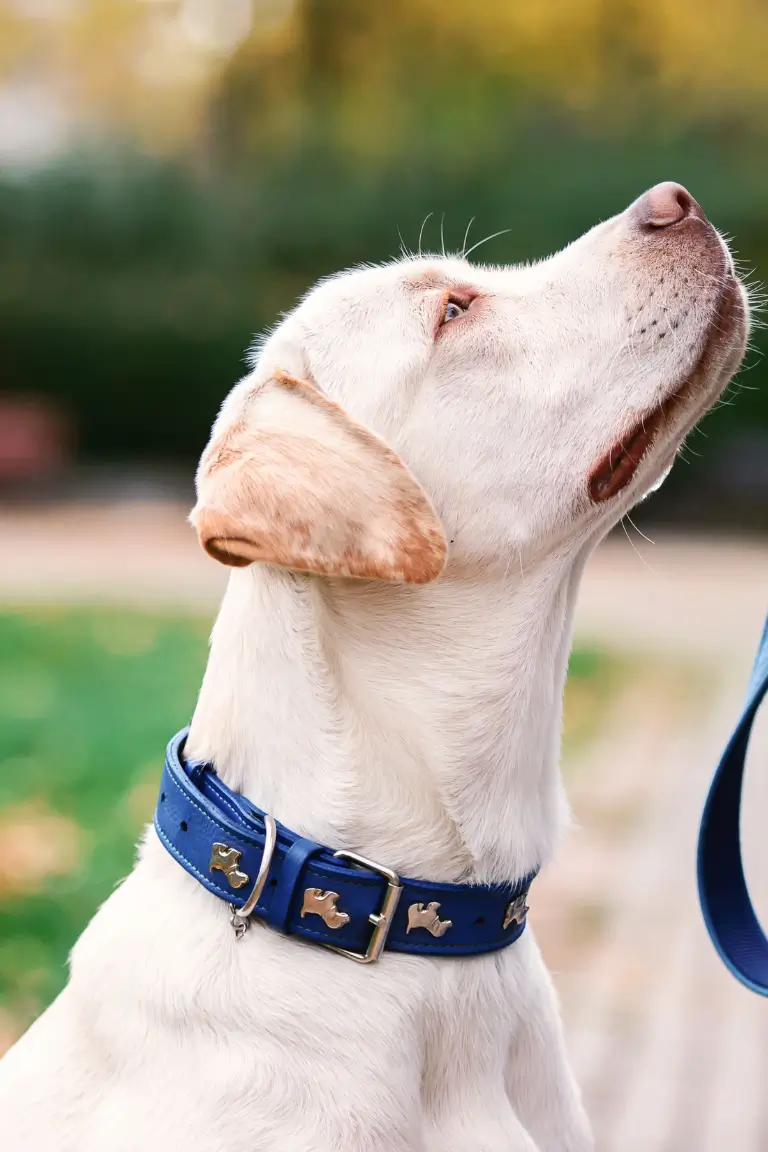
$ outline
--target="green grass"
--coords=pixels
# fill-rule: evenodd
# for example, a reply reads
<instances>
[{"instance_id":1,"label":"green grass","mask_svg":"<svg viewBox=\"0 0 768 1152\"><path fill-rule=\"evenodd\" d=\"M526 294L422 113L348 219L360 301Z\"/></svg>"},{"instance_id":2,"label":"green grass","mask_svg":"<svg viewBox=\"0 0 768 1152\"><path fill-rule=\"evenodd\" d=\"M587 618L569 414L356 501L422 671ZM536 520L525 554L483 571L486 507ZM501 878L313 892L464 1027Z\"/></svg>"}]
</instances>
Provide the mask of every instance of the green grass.
<instances>
[{"instance_id":1,"label":"green grass","mask_svg":"<svg viewBox=\"0 0 768 1152\"><path fill-rule=\"evenodd\" d=\"M151 814L164 747L170 735L190 719L205 661L209 624L198 620L106 611L43 610L0 615L0 1004L12 1018L25 1022L49 1002L66 980L66 956L81 929L132 864L137 835ZM14 848L8 825L35 825L43 856L52 839L63 841L53 853L54 874L9 883L15 862L7 858ZM64 818L58 826L44 818L52 812Z\"/></svg>"},{"instance_id":2,"label":"green grass","mask_svg":"<svg viewBox=\"0 0 768 1152\"><path fill-rule=\"evenodd\" d=\"M66 958L74 940L120 878L131 868L137 836L151 816L164 748L169 736L190 719L206 657L209 622L118 610L29 610L0 614L0 1009L11 1032L18 1031L54 997L66 980ZM571 658L571 689L578 707L568 710L568 735L580 741L587 737L600 703L618 681L615 660L583 650ZM19 856L32 865L18 875Z\"/></svg>"}]
</instances>

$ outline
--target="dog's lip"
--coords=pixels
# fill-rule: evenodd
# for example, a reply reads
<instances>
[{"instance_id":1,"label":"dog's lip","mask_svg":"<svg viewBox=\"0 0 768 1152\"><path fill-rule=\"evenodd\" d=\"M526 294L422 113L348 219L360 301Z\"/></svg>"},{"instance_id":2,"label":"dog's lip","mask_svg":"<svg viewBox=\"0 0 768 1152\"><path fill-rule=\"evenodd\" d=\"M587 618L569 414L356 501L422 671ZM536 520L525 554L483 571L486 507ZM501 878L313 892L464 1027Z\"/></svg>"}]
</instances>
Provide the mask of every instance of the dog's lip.
<instances>
[{"instance_id":1,"label":"dog's lip","mask_svg":"<svg viewBox=\"0 0 768 1152\"><path fill-rule=\"evenodd\" d=\"M592 502L599 503L611 499L628 485L656 438L656 433L672 414L685 403L708 373L715 348L732 338L736 327L740 303L739 287L736 278L730 274L726 277L718 306L701 355L693 371L657 406L646 413L614 444L606 455L602 457L589 474L589 491Z\"/></svg>"},{"instance_id":2,"label":"dog's lip","mask_svg":"<svg viewBox=\"0 0 768 1152\"><path fill-rule=\"evenodd\" d=\"M590 496L593 502L598 503L610 499L624 488L630 482L649 446L659 425L666 417L672 405L676 403L678 393L675 393L639 421L630 431L617 441L590 473L589 484Z\"/></svg>"}]
</instances>

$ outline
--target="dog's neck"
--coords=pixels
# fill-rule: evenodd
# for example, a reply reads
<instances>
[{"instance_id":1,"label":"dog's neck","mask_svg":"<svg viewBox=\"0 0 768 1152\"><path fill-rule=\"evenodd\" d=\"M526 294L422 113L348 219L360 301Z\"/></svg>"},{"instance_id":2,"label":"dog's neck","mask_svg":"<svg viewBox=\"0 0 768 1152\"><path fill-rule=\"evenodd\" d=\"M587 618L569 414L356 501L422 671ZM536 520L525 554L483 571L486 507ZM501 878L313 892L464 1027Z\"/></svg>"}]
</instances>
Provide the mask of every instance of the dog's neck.
<instances>
[{"instance_id":1,"label":"dog's neck","mask_svg":"<svg viewBox=\"0 0 768 1152\"><path fill-rule=\"evenodd\" d=\"M213 634L211 652L188 742L189 755L214 761L221 778L287 826L326 845L356 850L403 873L436 880L501 881L518 878L549 856L565 813L558 767L562 692L570 643L572 609L584 559L549 557L532 571L475 581L447 577L422 589L301 577L259 566L233 572Z\"/></svg>"}]
</instances>

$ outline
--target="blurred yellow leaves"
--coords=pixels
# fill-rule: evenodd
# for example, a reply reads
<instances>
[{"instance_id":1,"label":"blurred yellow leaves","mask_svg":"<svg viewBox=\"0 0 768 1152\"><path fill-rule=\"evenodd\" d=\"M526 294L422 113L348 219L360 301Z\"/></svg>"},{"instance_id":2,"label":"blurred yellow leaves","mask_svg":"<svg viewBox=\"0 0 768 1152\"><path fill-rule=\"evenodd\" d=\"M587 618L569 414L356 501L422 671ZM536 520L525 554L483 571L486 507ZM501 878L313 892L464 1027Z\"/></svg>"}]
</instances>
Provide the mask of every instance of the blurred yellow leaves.
<instances>
[{"instance_id":1,"label":"blurred yellow leaves","mask_svg":"<svg viewBox=\"0 0 768 1152\"><path fill-rule=\"evenodd\" d=\"M472 6L446 5L439 0L416 0L411 9L421 9L442 36L449 35L492 66L500 65L521 79L549 91L554 98L573 96L591 100L600 98L608 81L643 76L679 94L690 111L722 101L747 107L754 96L768 91L768 7L763 0L633 0L508 0L477 0Z\"/></svg>"},{"instance_id":2,"label":"blurred yellow leaves","mask_svg":"<svg viewBox=\"0 0 768 1152\"><path fill-rule=\"evenodd\" d=\"M19 894L40 891L47 877L54 875L65 875L75 870L80 862L82 849L82 830L75 821L51 810L40 799L4 808L0 817L0 895Z\"/></svg>"},{"instance_id":3,"label":"blurred yellow leaves","mask_svg":"<svg viewBox=\"0 0 768 1152\"><path fill-rule=\"evenodd\" d=\"M138 137L143 146L163 150L205 149L206 133L214 130L216 102L259 135L289 134L319 90L334 95L342 137L347 129L355 146L376 153L391 134L405 129L412 86L432 87L450 99L452 85L497 78L537 97L610 115L616 101L639 117L659 115L647 96L664 98L664 117L688 119L717 110L764 115L768 83L768 6L761 0L492 0L450 5L441 0L392 0L386 5L351 0L12 0L0 12L0 82L13 83L32 74L57 92L78 125L86 130Z\"/></svg>"},{"instance_id":4,"label":"blurred yellow leaves","mask_svg":"<svg viewBox=\"0 0 768 1152\"><path fill-rule=\"evenodd\" d=\"M749 110L751 98L762 98L761 113L765 114L764 96L768 90L768 5L762 0L679 0L675 3L661 3L657 0L657 19L652 30L659 75L662 82L688 94L691 100L710 107L722 102Z\"/></svg>"},{"instance_id":5,"label":"blurred yellow leaves","mask_svg":"<svg viewBox=\"0 0 768 1152\"><path fill-rule=\"evenodd\" d=\"M5 82L28 81L32 72L37 83L51 87L71 112L77 124L89 134L137 134L144 145L166 148L188 145L195 141L210 93L222 64L221 57L198 43L183 30L183 5L174 0L60 0L46 3L15 0L0 16L0 67Z\"/></svg>"}]
</instances>

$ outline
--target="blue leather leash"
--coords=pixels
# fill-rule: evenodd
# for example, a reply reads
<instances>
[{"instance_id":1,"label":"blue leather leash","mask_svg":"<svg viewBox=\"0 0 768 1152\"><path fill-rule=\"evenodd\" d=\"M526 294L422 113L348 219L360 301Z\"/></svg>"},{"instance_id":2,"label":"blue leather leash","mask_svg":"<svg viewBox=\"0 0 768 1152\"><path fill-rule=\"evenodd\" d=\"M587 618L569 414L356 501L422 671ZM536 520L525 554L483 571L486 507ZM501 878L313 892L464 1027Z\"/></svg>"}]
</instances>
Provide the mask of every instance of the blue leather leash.
<instances>
[{"instance_id":1,"label":"blue leather leash","mask_svg":"<svg viewBox=\"0 0 768 1152\"><path fill-rule=\"evenodd\" d=\"M512 886L487 886L433 882L401 878L387 868L351 852L333 851L290 831L219 780L212 765L184 759L185 728L169 742L153 824L162 843L179 864L210 892L229 903L237 937L245 933L251 913L277 930L335 950L358 962L371 963L384 950L442 957L484 954L511 945L524 931L527 910L526 897L535 871Z\"/></svg>"},{"instance_id":2,"label":"blue leather leash","mask_svg":"<svg viewBox=\"0 0 768 1152\"><path fill-rule=\"evenodd\" d=\"M746 753L755 716L768 689L768 620L765 627L749 684L745 707L718 766L703 812L698 842L698 881L700 902L705 922L714 945L724 963L736 978L757 993L768 996L768 940L761 927L750 899L743 868L740 840L740 808Z\"/></svg>"}]
</instances>

